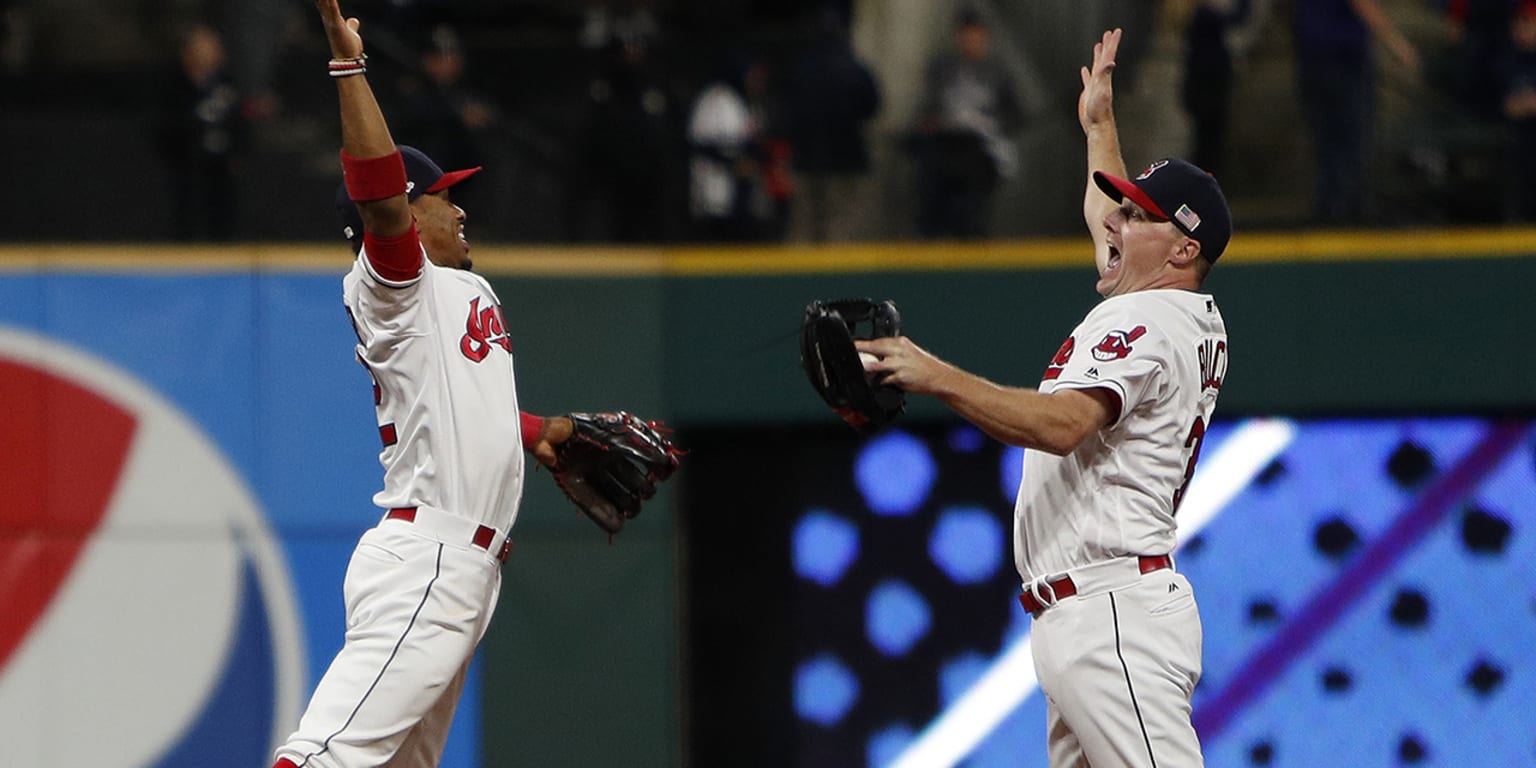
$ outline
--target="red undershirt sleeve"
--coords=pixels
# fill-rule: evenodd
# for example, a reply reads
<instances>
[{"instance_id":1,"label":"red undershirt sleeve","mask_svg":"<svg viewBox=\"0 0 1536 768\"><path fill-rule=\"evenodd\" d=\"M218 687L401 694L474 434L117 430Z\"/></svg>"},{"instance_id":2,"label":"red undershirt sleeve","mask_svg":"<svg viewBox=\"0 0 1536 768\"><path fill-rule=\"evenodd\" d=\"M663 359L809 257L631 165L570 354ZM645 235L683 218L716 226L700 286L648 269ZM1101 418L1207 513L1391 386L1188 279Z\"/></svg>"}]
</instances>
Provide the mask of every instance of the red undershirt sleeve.
<instances>
[{"instance_id":1,"label":"red undershirt sleeve","mask_svg":"<svg viewBox=\"0 0 1536 768\"><path fill-rule=\"evenodd\" d=\"M422 248L414 221L403 234L393 237L382 237L370 232L364 232L363 247L372 268L379 277L389 282L402 283L413 280L420 275L423 263Z\"/></svg>"},{"instance_id":2,"label":"red undershirt sleeve","mask_svg":"<svg viewBox=\"0 0 1536 768\"><path fill-rule=\"evenodd\" d=\"M544 419L540 417L525 411L520 411L520 428L522 443L525 450L531 451L538 441L543 425Z\"/></svg>"}]
</instances>

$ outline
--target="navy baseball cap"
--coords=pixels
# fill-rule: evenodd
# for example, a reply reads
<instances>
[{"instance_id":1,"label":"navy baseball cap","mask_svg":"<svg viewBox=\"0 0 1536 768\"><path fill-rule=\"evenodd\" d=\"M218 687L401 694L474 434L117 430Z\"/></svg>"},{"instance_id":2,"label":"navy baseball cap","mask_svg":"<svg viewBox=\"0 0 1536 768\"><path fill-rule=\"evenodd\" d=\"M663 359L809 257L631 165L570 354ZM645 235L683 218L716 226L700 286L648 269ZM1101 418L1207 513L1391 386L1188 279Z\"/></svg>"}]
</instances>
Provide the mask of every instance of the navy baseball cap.
<instances>
[{"instance_id":1,"label":"navy baseball cap","mask_svg":"<svg viewBox=\"0 0 1536 768\"><path fill-rule=\"evenodd\" d=\"M397 145L404 163L407 180L406 194L410 202L414 202L424 194L438 192L457 185L480 171L480 166L467 169L445 172L429 157L418 149L404 145ZM352 243L355 253L361 245L363 230L362 220L343 183L338 187L335 198L336 207L342 223L344 237Z\"/></svg>"},{"instance_id":2,"label":"navy baseball cap","mask_svg":"<svg viewBox=\"0 0 1536 768\"><path fill-rule=\"evenodd\" d=\"M1213 263L1220 257L1230 239L1232 227L1230 210L1222 190L1213 176L1189 162L1174 158L1165 158L1154 162L1133 179L1127 180L1098 171L1093 174L1094 181L1104 193L1118 203L1127 197L1154 216L1173 223L1180 231L1200 243L1202 256Z\"/></svg>"}]
</instances>

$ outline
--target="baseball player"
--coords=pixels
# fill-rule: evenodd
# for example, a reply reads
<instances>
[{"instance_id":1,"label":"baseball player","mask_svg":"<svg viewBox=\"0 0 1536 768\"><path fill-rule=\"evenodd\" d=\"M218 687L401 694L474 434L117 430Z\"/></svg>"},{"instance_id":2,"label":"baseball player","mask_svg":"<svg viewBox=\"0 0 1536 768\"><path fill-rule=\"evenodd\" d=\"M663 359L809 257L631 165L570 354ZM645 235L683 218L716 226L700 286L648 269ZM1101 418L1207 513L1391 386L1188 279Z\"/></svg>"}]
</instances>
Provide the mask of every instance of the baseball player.
<instances>
[{"instance_id":1,"label":"baseball player","mask_svg":"<svg viewBox=\"0 0 1536 768\"><path fill-rule=\"evenodd\" d=\"M1087 138L1088 178L1084 209L1095 247L1100 302L1078 325L1049 362L1038 389L1000 386L938 359L905 337L857 342L859 350L877 356L864 367L909 392L931 394L994 438L1026 449L1015 515L1015 561L1023 583L1022 604L1031 615L1035 669L1048 702L1048 747L1051 766L1196 766L1204 764L1191 719L1190 698L1201 671L1202 628L1190 583L1174 570L1175 513L1195 463L1226 372L1226 331L1214 299L1200 287L1230 238L1230 213L1214 178L1181 159L1159 160L1132 179L1125 174L1112 108L1112 74L1121 33L1114 29L1095 46L1091 68L1083 68L1079 118Z\"/></svg>"},{"instance_id":2,"label":"baseball player","mask_svg":"<svg viewBox=\"0 0 1536 768\"><path fill-rule=\"evenodd\" d=\"M430 767L438 765L471 657L493 614L524 480L523 448L549 466L572 427L567 417L543 419L518 411L511 348L502 309L488 282L471 272L464 211L450 202L450 189L479 168L445 173L421 152L396 146L364 75L366 63L357 19L343 19L336 0L316 0L334 57L328 68L338 87L343 133L342 161L348 202L343 211L358 256L344 282L344 301L358 338L356 354L373 379L385 483L373 500L386 511L377 525L363 534L350 560L343 588L347 623L345 643L318 684L295 732L276 751L276 768Z\"/></svg>"}]
</instances>

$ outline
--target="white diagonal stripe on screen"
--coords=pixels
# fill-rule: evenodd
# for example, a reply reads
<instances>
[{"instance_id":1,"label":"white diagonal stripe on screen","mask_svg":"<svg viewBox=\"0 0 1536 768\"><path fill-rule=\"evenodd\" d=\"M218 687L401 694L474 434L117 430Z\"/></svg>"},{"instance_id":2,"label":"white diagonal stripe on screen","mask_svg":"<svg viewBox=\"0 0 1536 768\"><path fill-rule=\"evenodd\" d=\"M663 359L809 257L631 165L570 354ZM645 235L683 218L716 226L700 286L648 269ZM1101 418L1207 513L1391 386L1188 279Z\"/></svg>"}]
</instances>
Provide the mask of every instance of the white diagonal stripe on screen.
<instances>
[{"instance_id":1,"label":"white diagonal stripe on screen","mask_svg":"<svg viewBox=\"0 0 1536 768\"><path fill-rule=\"evenodd\" d=\"M1038 689L1027 634L1004 651L964 694L930 723L886 768L950 768L965 757L1001 723L1003 719ZM1296 435L1295 423L1284 419L1253 419L1241 422L1215 452L1203 458L1179 509L1180 542L1187 541L1218 515L1234 497L1287 448Z\"/></svg>"}]
</instances>

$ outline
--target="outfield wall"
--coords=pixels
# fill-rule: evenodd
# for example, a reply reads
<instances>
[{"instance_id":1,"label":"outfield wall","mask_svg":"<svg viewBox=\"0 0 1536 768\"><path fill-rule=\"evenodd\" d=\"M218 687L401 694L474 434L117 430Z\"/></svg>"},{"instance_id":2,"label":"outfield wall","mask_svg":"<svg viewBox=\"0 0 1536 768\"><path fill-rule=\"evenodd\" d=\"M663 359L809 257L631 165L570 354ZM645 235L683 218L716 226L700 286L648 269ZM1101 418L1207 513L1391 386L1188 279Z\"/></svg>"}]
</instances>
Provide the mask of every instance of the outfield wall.
<instances>
[{"instance_id":1,"label":"outfield wall","mask_svg":"<svg viewBox=\"0 0 1536 768\"><path fill-rule=\"evenodd\" d=\"M1082 240L910 245L744 250L684 249L607 251L478 247L474 256L503 299L517 359L521 402L535 412L626 408L679 427L826 422L831 418L798 371L796 334L801 307L810 299L861 295L896 300L909 335L939 355L1000 382L1029 384L1096 297ZM377 475L361 373L352 362L339 288L348 260L333 247L9 246L0 247L0 326L49 339L127 371L186 415L227 458L277 536L297 593L310 682L339 637L340 570L355 533L373 522L365 502ZM1526 336L1536 327L1536 230L1240 235L1211 279L1232 336L1231 367L1219 414L1291 413L1536 412L1536 360L1525 351ZM461 727L455 737L482 741L483 765L672 765L682 763L687 724L676 492L671 488L612 544L572 511L544 475L533 473L497 620L481 656L480 729ZM46 400L22 398L5 407L39 417L48 433ZM7 519L8 544L20 546L37 521ZM913 399L909 419L947 418L933 402ZM8 687L22 695L39 682L0 677L0 705ZM173 724L165 726L167 745L182 743ZM743 484L765 480L743 465Z\"/></svg>"}]
</instances>

